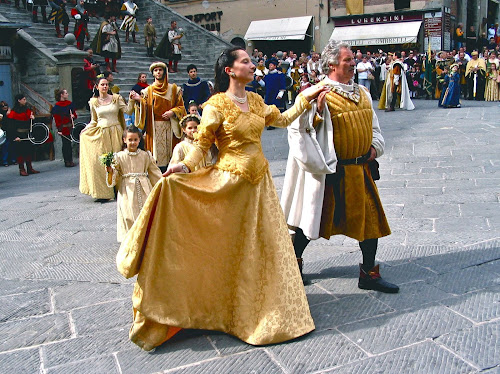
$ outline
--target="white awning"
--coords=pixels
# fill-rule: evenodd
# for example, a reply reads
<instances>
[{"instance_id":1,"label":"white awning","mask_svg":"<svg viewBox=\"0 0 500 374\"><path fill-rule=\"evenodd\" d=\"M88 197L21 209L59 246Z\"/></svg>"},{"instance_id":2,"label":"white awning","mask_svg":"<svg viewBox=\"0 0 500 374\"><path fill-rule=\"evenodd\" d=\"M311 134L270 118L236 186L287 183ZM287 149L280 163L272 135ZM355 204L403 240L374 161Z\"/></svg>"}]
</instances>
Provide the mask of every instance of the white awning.
<instances>
[{"instance_id":1,"label":"white awning","mask_svg":"<svg viewBox=\"0 0 500 374\"><path fill-rule=\"evenodd\" d=\"M352 46L362 46L379 45L396 44L413 43L417 42L417 37L422 21L409 21L405 22L349 26L335 27L330 38L335 40L344 42Z\"/></svg>"},{"instance_id":2,"label":"white awning","mask_svg":"<svg viewBox=\"0 0 500 374\"><path fill-rule=\"evenodd\" d=\"M312 19L312 16L306 16L302 17L298 17L252 21L245 35L245 40L304 40L308 29Z\"/></svg>"}]
</instances>

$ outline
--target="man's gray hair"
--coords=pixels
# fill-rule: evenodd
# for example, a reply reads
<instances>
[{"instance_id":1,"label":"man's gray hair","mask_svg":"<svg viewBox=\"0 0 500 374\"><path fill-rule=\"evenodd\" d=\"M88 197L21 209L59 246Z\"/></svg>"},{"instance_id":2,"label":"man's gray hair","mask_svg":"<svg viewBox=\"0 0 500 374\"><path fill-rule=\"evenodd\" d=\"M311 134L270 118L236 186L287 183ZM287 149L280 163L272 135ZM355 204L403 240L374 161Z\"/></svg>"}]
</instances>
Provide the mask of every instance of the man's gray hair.
<instances>
[{"instance_id":1,"label":"man's gray hair","mask_svg":"<svg viewBox=\"0 0 500 374\"><path fill-rule=\"evenodd\" d=\"M324 74L328 74L330 71L330 65L339 65L339 58L341 49L344 48L350 49L350 46L346 43L345 43L331 39L327 44L323 50L322 55L321 53L322 70Z\"/></svg>"}]
</instances>

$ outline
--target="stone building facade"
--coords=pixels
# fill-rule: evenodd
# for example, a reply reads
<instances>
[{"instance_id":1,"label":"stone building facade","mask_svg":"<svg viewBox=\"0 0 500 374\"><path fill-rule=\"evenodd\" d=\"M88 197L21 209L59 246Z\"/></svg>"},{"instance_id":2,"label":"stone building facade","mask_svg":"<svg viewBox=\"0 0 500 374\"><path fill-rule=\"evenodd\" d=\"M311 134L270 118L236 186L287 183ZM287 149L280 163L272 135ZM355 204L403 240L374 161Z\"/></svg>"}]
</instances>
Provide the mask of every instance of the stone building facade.
<instances>
[{"instance_id":1,"label":"stone building facade","mask_svg":"<svg viewBox=\"0 0 500 374\"><path fill-rule=\"evenodd\" d=\"M499 6L496 0L218 0L161 0L169 7L234 44L243 45L250 51L255 47L265 51L293 49L297 51L321 50L330 38L340 35L350 34L351 38L362 39L368 29L372 38L357 45L361 48L404 49L426 50L430 42L432 49L453 49L453 35L458 23L463 23L465 29L472 25L480 32L485 30L485 24L498 22ZM290 31L284 27L281 38L276 28L277 20L307 16L312 16L310 24L299 38L287 38L286 34ZM270 35L267 41L265 35L246 37L248 30L252 28L253 21L275 20L275 22L259 23L262 33ZM392 33L393 39L384 34L383 30L388 28L385 33ZM342 27L350 29L336 30Z\"/></svg>"}]
</instances>

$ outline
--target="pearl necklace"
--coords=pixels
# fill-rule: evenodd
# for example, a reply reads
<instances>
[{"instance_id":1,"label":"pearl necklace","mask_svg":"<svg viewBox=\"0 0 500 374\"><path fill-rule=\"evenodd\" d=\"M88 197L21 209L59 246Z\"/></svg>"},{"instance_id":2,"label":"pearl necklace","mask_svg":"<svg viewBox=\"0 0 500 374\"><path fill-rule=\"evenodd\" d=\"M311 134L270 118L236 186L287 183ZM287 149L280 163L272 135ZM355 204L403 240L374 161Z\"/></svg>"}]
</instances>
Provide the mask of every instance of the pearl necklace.
<instances>
[{"instance_id":1,"label":"pearl necklace","mask_svg":"<svg viewBox=\"0 0 500 374\"><path fill-rule=\"evenodd\" d=\"M224 93L231 99L241 104L245 104L247 101L247 96L245 92L245 96L242 98L235 95L227 91Z\"/></svg>"}]
</instances>

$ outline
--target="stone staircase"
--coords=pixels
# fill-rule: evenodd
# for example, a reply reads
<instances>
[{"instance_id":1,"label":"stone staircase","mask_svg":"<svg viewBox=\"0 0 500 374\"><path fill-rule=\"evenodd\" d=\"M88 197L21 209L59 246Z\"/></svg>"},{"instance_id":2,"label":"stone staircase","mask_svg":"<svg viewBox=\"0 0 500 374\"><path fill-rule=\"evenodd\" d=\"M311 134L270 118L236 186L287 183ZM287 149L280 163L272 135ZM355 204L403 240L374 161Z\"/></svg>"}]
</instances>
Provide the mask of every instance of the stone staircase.
<instances>
[{"instance_id":1,"label":"stone staircase","mask_svg":"<svg viewBox=\"0 0 500 374\"><path fill-rule=\"evenodd\" d=\"M118 62L117 67L120 73L114 74L115 79L114 83L121 88L121 93L126 97L129 90L136 82L138 74L142 72L148 73L148 69L151 63L159 59L155 57L147 57L144 42L143 29L147 16L151 15L158 35L157 44L170 27L170 20L175 19L179 27L184 28L185 36L182 40L183 51L182 58L179 64L179 73L169 75L169 81L178 84L184 83L187 79L186 66L191 63L197 65L200 78L207 80L213 80L214 72L213 68L216 60L222 50L231 46L231 44L185 18L181 15L164 5L157 3L152 0L136 0L139 9L138 16L139 31L137 35L138 43L125 43L125 33L120 30L120 37L122 48L122 57ZM66 47L64 40L56 37L55 30L53 24L32 23L30 13L23 9L17 9L11 4L0 4L0 17L9 21L24 23L32 26L18 32L28 46L24 62L25 68L21 75L21 81L42 97L47 97L48 101L53 102L53 90L58 87L59 83L56 66L57 59L52 55ZM103 19L91 18L89 25L89 33L92 41ZM75 21L70 17L69 33L73 31ZM99 56L95 56L97 60L105 60ZM73 5L68 5L68 14ZM46 7L49 14L51 7ZM42 16L39 11L39 22ZM151 74L148 82L152 81ZM85 47L90 45L86 42Z\"/></svg>"}]
</instances>

